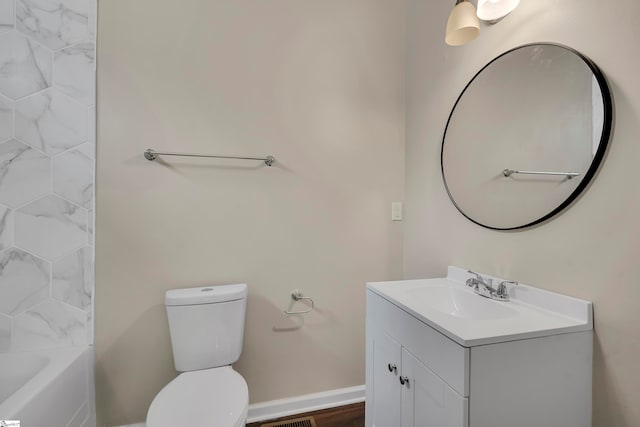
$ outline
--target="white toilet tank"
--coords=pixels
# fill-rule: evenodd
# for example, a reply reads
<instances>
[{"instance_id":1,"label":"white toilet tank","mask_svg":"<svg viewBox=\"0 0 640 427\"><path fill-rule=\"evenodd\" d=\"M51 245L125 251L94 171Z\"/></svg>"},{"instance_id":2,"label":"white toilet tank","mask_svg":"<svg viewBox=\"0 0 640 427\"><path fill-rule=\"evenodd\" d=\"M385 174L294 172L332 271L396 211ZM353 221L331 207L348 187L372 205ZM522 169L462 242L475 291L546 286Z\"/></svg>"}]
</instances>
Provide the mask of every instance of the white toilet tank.
<instances>
[{"instance_id":1,"label":"white toilet tank","mask_svg":"<svg viewBox=\"0 0 640 427\"><path fill-rule=\"evenodd\" d=\"M247 284L228 285L170 290L166 292L165 301L169 324L175 367L177 371L182 372L198 370L230 365L238 360L242 350L247 294Z\"/></svg>"}]
</instances>

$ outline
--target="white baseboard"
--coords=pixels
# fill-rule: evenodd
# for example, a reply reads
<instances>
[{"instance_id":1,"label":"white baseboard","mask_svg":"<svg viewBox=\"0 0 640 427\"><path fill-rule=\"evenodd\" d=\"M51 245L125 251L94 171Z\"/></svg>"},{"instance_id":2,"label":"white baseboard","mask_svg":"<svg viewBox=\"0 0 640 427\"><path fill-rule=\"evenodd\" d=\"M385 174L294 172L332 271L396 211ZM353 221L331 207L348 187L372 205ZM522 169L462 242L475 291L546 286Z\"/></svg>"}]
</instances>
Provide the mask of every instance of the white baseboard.
<instances>
[{"instance_id":1,"label":"white baseboard","mask_svg":"<svg viewBox=\"0 0 640 427\"><path fill-rule=\"evenodd\" d=\"M338 389L317 393L253 404L249 405L247 423L259 422L292 415L363 402L365 399L365 385Z\"/></svg>"},{"instance_id":2,"label":"white baseboard","mask_svg":"<svg viewBox=\"0 0 640 427\"><path fill-rule=\"evenodd\" d=\"M247 423L251 423L265 421L287 416L357 403L365 401L365 385L332 390L323 392L264 402L249 405L248 412ZM145 423L139 423L122 426L119 427L145 427Z\"/></svg>"}]
</instances>

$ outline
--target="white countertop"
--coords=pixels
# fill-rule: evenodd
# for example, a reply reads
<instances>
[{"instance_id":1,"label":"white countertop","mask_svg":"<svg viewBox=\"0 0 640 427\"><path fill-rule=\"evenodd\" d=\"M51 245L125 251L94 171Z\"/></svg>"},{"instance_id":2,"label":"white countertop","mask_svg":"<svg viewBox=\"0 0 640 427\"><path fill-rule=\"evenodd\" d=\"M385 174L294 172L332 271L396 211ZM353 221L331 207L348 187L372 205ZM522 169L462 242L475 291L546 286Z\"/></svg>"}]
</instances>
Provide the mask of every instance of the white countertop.
<instances>
[{"instance_id":1,"label":"white countertop","mask_svg":"<svg viewBox=\"0 0 640 427\"><path fill-rule=\"evenodd\" d=\"M467 347L531 338L589 330L593 330L593 310L591 302L547 291L523 284L509 286L511 300L507 302L490 300L475 294L471 288L465 286L465 280L473 276L464 269L449 266L448 276L444 278L410 280L367 283L367 289L396 305L461 345ZM502 279L480 273L485 277L493 279L496 286ZM426 297L429 293L433 293L433 298Z\"/></svg>"}]
</instances>

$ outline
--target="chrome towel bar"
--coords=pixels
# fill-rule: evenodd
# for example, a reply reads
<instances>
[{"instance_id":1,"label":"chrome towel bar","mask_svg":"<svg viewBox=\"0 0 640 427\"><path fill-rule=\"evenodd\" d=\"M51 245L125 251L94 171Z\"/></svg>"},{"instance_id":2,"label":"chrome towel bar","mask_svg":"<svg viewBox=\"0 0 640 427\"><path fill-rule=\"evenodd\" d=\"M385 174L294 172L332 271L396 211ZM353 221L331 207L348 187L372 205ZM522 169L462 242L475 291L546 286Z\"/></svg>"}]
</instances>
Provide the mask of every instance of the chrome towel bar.
<instances>
[{"instance_id":1,"label":"chrome towel bar","mask_svg":"<svg viewBox=\"0 0 640 427\"><path fill-rule=\"evenodd\" d=\"M230 159L251 160L259 160L264 162L268 166L272 166L276 159L272 156L260 157L231 156L214 155L198 154L188 153L166 152L160 152L152 149L148 149L144 151L144 156L147 160L151 161L156 160L158 156L176 156L191 157L214 158Z\"/></svg>"},{"instance_id":2,"label":"chrome towel bar","mask_svg":"<svg viewBox=\"0 0 640 427\"><path fill-rule=\"evenodd\" d=\"M580 175L580 173L576 172L555 172L533 171L528 171L518 170L504 169L502 173L505 177L509 177L513 174L518 174L541 175L547 175L562 176L566 176L569 180Z\"/></svg>"}]
</instances>

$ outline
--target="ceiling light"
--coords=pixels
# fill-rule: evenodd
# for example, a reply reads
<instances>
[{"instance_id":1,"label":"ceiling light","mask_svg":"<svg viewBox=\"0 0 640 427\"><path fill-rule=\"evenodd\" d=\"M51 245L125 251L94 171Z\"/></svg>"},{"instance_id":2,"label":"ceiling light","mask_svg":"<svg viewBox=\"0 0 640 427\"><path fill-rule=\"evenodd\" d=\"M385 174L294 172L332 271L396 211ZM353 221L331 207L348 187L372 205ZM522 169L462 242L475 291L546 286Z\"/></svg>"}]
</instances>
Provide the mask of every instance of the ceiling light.
<instances>
[{"instance_id":1,"label":"ceiling light","mask_svg":"<svg viewBox=\"0 0 640 427\"><path fill-rule=\"evenodd\" d=\"M494 22L502 18L514 10L519 4L521 0L478 0L477 17L484 21Z\"/></svg>"},{"instance_id":2,"label":"ceiling light","mask_svg":"<svg viewBox=\"0 0 640 427\"><path fill-rule=\"evenodd\" d=\"M463 45L473 40L479 35L480 29L478 17L474 5L467 0L457 0L456 5L449 16L447 24L445 41L449 45L456 46Z\"/></svg>"}]
</instances>

